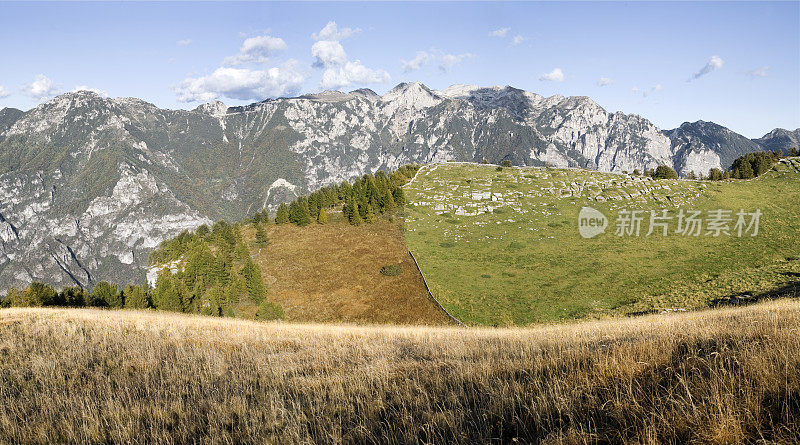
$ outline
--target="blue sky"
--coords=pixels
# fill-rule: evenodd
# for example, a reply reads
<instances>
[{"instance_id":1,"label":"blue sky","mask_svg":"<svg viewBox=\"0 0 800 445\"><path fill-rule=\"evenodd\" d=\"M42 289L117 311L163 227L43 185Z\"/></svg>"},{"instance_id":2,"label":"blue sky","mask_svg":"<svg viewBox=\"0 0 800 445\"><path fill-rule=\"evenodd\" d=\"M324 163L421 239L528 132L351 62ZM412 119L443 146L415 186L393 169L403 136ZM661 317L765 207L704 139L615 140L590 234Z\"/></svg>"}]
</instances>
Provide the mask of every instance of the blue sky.
<instances>
[{"instance_id":1,"label":"blue sky","mask_svg":"<svg viewBox=\"0 0 800 445\"><path fill-rule=\"evenodd\" d=\"M0 3L0 107L32 108L55 94L79 88L97 89L113 97L135 96L166 108L192 108L215 97L232 106L272 97L332 89L350 90L366 86L381 94L403 81L420 81L437 90L453 84L509 85L545 95L587 95L608 110L640 114L666 129L699 119L717 122L749 137L758 137L776 127L795 129L800 125L800 1L773 3L722 2L626 3L453 3Z\"/></svg>"}]
</instances>

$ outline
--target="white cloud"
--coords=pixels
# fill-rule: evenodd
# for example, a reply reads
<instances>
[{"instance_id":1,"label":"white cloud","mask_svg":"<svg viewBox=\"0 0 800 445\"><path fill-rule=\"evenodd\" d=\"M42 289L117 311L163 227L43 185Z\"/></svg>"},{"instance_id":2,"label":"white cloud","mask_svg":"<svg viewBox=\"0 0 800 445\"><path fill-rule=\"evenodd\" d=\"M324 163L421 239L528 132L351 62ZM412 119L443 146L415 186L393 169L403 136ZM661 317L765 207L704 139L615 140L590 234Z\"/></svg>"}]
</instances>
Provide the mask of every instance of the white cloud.
<instances>
[{"instance_id":1,"label":"white cloud","mask_svg":"<svg viewBox=\"0 0 800 445\"><path fill-rule=\"evenodd\" d=\"M446 72L452 67L457 64L466 59L472 58L474 56L468 52L463 54L445 54L441 56L441 60L439 66L439 70Z\"/></svg>"},{"instance_id":2,"label":"white cloud","mask_svg":"<svg viewBox=\"0 0 800 445\"><path fill-rule=\"evenodd\" d=\"M359 61L350 61L340 41L360 32L360 29L343 28L339 29L335 22L331 21L318 33L313 33L312 37L317 41L312 45L311 52L315 60L313 66L324 70L322 76L320 87L324 89L337 89L357 84L381 83L390 80L390 76L385 70L368 68Z\"/></svg>"},{"instance_id":3,"label":"white cloud","mask_svg":"<svg viewBox=\"0 0 800 445\"><path fill-rule=\"evenodd\" d=\"M640 92L640 88L639 90L638 86L635 86L631 88L630 92L634 94L636 94Z\"/></svg>"},{"instance_id":4,"label":"white cloud","mask_svg":"<svg viewBox=\"0 0 800 445\"><path fill-rule=\"evenodd\" d=\"M697 79L713 71L721 68L724 64L724 60L718 56L714 55L710 59L708 63L691 77L687 82Z\"/></svg>"},{"instance_id":5,"label":"white cloud","mask_svg":"<svg viewBox=\"0 0 800 445\"><path fill-rule=\"evenodd\" d=\"M353 61L349 61L342 65L329 67L324 71L320 85L324 89L336 89L356 84L380 83L385 82L390 80L390 75L386 71L379 69L371 69L363 66L359 60Z\"/></svg>"},{"instance_id":6,"label":"white cloud","mask_svg":"<svg viewBox=\"0 0 800 445\"><path fill-rule=\"evenodd\" d=\"M413 59L409 61L401 60L401 68L404 73L413 71L418 70L433 60L434 56L428 52L424 51L418 51Z\"/></svg>"},{"instance_id":7,"label":"white cloud","mask_svg":"<svg viewBox=\"0 0 800 445\"><path fill-rule=\"evenodd\" d=\"M327 40L332 41L338 41L343 40L362 31L358 28L345 28L339 29L337 25L334 21L330 21L319 33L312 33L312 39L319 41Z\"/></svg>"},{"instance_id":8,"label":"white cloud","mask_svg":"<svg viewBox=\"0 0 800 445\"><path fill-rule=\"evenodd\" d=\"M768 75L768 70L771 68L768 66L764 66L749 71L748 70L747 75L752 78L759 77L767 77Z\"/></svg>"},{"instance_id":9,"label":"white cloud","mask_svg":"<svg viewBox=\"0 0 800 445\"><path fill-rule=\"evenodd\" d=\"M521 43L525 40L524 37L520 35L516 35L513 39L511 45L514 46L515 46Z\"/></svg>"},{"instance_id":10,"label":"white cloud","mask_svg":"<svg viewBox=\"0 0 800 445\"><path fill-rule=\"evenodd\" d=\"M312 55L315 59L314 66L319 68L323 68L329 66L336 66L345 64L347 61L347 55L343 47L338 41L326 40L322 40L314 43L311 47Z\"/></svg>"},{"instance_id":11,"label":"white cloud","mask_svg":"<svg viewBox=\"0 0 800 445\"><path fill-rule=\"evenodd\" d=\"M209 75L200 77L185 79L171 88L176 94L180 102L209 101L222 97L241 100L262 100L266 98L293 95L297 94L306 77L298 62L294 60L290 60L280 66L262 70L255 70L224 67L219 68Z\"/></svg>"},{"instance_id":12,"label":"white cloud","mask_svg":"<svg viewBox=\"0 0 800 445\"><path fill-rule=\"evenodd\" d=\"M11 94L11 92L7 89L2 86L0 86L0 98L4 98L10 96Z\"/></svg>"},{"instance_id":13,"label":"white cloud","mask_svg":"<svg viewBox=\"0 0 800 445\"><path fill-rule=\"evenodd\" d=\"M180 40L176 43L180 46L187 46L191 44L192 43L192 39L183 39L181 40Z\"/></svg>"},{"instance_id":14,"label":"white cloud","mask_svg":"<svg viewBox=\"0 0 800 445\"><path fill-rule=\"evenodd\" d=\"M597 82L597 86L607 86L612 84L613 82L613 80L609 78L605 77L601 77Z\"/></svg>"},{"instance_id":15,"label":"white cloud","mask_svg":"<svg viewBox=\"0 0 800 445\"><path fill-rule=\"evenodd\" d=\"M102 97L108 98L110 96L104 91L99 89L93 88L88 87L88 86L83 85L81 86L76 86L72 91L72 92L83 91L89 91L94 93Z\"/></svg>"},{"instance_id":16,"label":"white cloud","mask_svg":"<svg viewBox=\"0 0 800 445\"><path fill-rule=\"evenodd\" d=\"M560 68L555 68L550 73L542 74L539 78L540 81L553 81L560 82L564 80L564 74Z\"/></svg>"},{"instance_id":17,"label":"white cloud","mask_svg":"<svg viewBox=\"0 0 800 445\"><path fill-rule=\"evenodd\" d=\"M445 53L432 47L429 51L418 51L413 59L408 61L401 59L401 70L405 73L421 69L427 65L435 63L442 72L447 72L454 66L464 60L475 57L470 53L457 54Z\"/></svg>"},{"instance_id":18,"label":"white cloud","mask_svg":"<svg viewBox=\"0 0 800 445\"><path fill-rule=\"evenodd\" d=\"M40 101L54 97L60 92L60 87L57 85L50 79L42 74L40 74L35 77L34 81L28 84L24 84L20 89L22 93L32 98Z\"/></svg>"},{"instance_id":19,"label":"white cloud","mask_svg":"<svg viewBox=\"0 0 800 445\"><path fill-rule=\"evenodd\" d=\"M240 49L238 54L225 58L222 65L231 66L235 66L247 63L264 63L268 62L270 57L276 52L285 50L287 46L283 39L266 35L262 36L258 36L245 39Z\"/></svg>"},{"instance_id":20,"label":"white cloud","mask_svg":"<svg viewBox=\"0 0 800 445\"><path fill-rule=\"evenodd\" d=\"M490 37L505 37L508 33L510 30L510 28L506 27L505 28L501 28L491 31L489 34Z\"/></svg>"}]
</instances>

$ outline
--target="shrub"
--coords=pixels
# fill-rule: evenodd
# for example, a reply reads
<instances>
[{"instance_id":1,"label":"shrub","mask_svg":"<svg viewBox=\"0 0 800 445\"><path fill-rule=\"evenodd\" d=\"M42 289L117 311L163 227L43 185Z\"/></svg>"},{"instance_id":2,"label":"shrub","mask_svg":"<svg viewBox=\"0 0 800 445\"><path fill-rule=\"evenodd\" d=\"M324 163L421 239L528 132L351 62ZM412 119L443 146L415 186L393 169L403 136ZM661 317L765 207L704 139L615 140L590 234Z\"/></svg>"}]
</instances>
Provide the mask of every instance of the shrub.
<instances>
[{"instance_id":1,"label":"shrub","mask_svg":"<svg viewBox=\"0 0 800 445\"><path fill-rule=\"evenodd\" d=\"M502 166L498 166L497 168L496 166L496 171L498 171L498 172L503 170L503 167Z\"/></svg>"},{"instance_id":2,"label":"shrub","mask_svg":"<svg viewBox=\"0 0 800 445\"><path fill-rule=\"evenodd\" d=\"M258 310L256 314L256 319L263 321L277 320L281 320L285 318L285 313L283 309L279 304L271 302L265 300L259 305Z\"/></svg>"},{"instance_id":3,"label":"shrub","mask_svg":"<svg viewBox=\"0 0 800 445\"><path fill-rule=\"evenodd\" d=\"M401 267L398 265L393 264L384 266L380 269L380 273L387 276L395 276L400 275L401 271Z\"/></svg>"},{"instance_id":4,"label":"shrub","mask_svg":"<svg viewBox=\"0 0 800 445\"><path fill-rule=\"evenodd\" d=\"M501 164L502 167L512 167L513 165L511 161L509 160L503 160Z\"/></svg>"}]
</instances>

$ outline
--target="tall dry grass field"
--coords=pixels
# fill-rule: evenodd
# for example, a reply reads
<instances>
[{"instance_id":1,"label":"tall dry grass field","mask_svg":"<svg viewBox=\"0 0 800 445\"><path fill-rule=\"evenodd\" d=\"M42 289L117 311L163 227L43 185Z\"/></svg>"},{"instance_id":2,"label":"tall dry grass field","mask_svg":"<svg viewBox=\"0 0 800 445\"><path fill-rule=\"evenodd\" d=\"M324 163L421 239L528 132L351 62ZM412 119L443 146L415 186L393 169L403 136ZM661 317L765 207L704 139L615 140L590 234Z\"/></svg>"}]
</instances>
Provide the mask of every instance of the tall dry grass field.
<instances>
[{"instance_id":1,"label":"tall dry grass field","mask_svg":"<svg viewBox=\"0 0 800 445\"><path fill-rule=\"evenodd\" d=\"M532 441L567 443L598 442L800 442L800 302L791 300L735 309L526 329L480 329L270 324L149 312L82 310L8 309L0 311L0 442L230 443L361 442L384 443L458 443Z\"/></svg>"}]
</instances>

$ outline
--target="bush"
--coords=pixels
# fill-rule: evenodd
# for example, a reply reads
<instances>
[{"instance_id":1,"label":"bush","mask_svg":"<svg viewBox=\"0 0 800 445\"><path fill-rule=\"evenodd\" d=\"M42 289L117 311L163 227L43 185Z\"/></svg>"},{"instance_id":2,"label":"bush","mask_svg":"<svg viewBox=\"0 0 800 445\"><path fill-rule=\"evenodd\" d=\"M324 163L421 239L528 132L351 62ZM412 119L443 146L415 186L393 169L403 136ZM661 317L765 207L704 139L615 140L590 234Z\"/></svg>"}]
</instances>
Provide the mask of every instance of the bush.
<instances>
[{"instance_id":1,"label":"bush","mask_svg":"<svg viewBox=\"0 0 800 445\"><path fill-rule=\"evenodd\" d=\"M513 165L511 161L509 160L503 160L501 164L502 167L512 167Z\"/></svg>"},{"instance_id":2,"label":"bush","mask_svg":"<svg viewBox=\"0 0 800 445\"><path fill-rule=\"evenodd\" d=\"M281 320L285 318L285 313L282 307L278 304L264 300L259 306L256 316L256 320L266 321L277 320Z\"/></svg>"},{"instance_id":3,"label":"bush","mask_svg":"<svg viewBox=\"0 0 800 445\"><path fill-rule=\"evenodd\" d=\"M503 170L503 167L502 166L498 166L497 168L496 166L496 171L498 171L498 172Z\"/></svg>"},{"instance_id":4,"label":"bush","mask_svg":"<svg viewBox=\"0 0 800 445\"><path fill-rule=\"evenodd\" d=\"M398 265L393 264L384 266L380 269L380 273L387 276L395 276L400 275L401 271L401 267Z\"/></svg>"}]
</instances>

